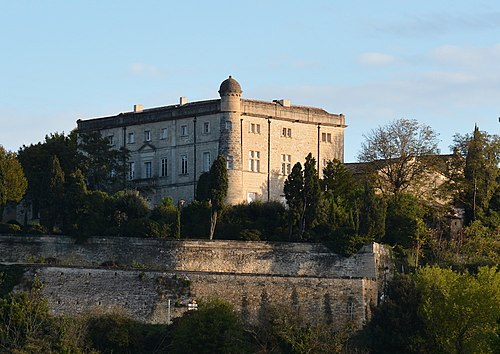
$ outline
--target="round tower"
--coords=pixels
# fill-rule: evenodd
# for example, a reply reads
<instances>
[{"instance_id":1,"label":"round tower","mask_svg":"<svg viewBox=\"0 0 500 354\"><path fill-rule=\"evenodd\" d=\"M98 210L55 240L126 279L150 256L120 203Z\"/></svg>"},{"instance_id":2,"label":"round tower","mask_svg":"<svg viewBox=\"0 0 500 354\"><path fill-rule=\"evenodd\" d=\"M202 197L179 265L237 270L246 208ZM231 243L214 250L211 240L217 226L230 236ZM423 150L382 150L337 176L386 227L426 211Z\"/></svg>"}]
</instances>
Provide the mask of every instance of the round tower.
<instances>
[{"instance_id":1,"label":"round tower","mask_svg":"<svg viewBox=\"0 0 500 354\"><path fill-rule=\"evenodd\" d=\"M220 154L224 156L228 162L228 180L229 184L226 202L229 204L236 204L244 201L243 178L242 179L243 164L241 132L241 115L240 108L242 90L240 84L230 76L220 84L219 94L221 98L220 103L221 118L220 123Z\"/></svg>"}]
</instances>

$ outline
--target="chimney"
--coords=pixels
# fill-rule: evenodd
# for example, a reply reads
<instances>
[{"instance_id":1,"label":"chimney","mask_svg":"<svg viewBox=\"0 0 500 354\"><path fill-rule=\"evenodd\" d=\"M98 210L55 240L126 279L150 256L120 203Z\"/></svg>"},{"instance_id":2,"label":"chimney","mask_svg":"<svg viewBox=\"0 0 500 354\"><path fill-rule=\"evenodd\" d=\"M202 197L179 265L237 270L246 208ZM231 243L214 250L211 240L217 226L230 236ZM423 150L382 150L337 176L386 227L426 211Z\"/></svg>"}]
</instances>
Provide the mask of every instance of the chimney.
<instances>
[{"instance_id":1,"label":"chimney","mask_svg":"<svg viewBox=\"0 0 500 354\"><path fill-rule=\"evenodd\" d=\"M143 105L139 104L135 104L134 107L134 113L139 113L143 111Z\"/></svg>"},{"instance_id":2,"label":"chimney","mask_svg":"<svg viewBox=\"0 0 500 354\"><path fill-rule=\"evenodd\" d=\"M181 106L186 104L187 102L187 98L185 96L181 96L180 99L180 101L179 102Z\"/></svg>"},{"instance_id":3,"label":"chimney","mask_svg":"<svg viewBox=\"0 0 500 354\"><path fill-rule=\"evenodd\" d=\"M275 102L279 103L281 106L286 107L290 107L291 105L291 101L289 100L283 99L279 99L281 100L275 100Z\"/></svg>"}]
</instances>

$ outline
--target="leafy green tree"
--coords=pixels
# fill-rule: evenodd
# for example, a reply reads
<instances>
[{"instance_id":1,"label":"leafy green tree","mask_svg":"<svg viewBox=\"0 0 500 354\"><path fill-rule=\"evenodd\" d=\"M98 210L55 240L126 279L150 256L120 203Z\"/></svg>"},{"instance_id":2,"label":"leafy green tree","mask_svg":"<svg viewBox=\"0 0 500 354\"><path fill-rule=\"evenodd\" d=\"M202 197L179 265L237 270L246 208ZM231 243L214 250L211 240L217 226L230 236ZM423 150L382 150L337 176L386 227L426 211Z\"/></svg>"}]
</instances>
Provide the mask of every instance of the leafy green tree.
<instances>
[{"instance_id":1,"label":"leafy green tree","mask_svg":"<svg viewBox=\"0 0 500 354\"><path fill-rule=\"evenodd\" d=\"M300 162L294 165L290 174L284 182L284 192L290 211L290 221L291 219L290 236L292 233L292 226L297 225L299 238L304 238L305 232L310 230L317 225L317 216L321 198L321 190L319 178L316 168L316 163L310 152L306 158L303 171Z\"/></svg>"},{"instance_id":2,"label":"leafy green tree","mask_svg":"<svg viewBox=\"0 0 500 354\"><path fill-rule=\"evenodd\" d=\"M387 204L384 198L375 194L375 191L368 181L365 181L359 203L360 204L359 227L359 233L378 242L382 240L385 235L386 225Z\"/></svg>"},{"instance_id":3,"label":"leafy green tree","mask_svg":"<svg viewBox=\"0 0 500 354\"><path fill-rule=\"evenodd\" d=\"M175 238L180 238L180 211L178 207L174 205L172 197L165 197L160 205L152 210L150 218L155 221L167 228L166 236L171 236Z\"/></svg>"},{"instance_id":4,"label":"leafy green tree","mask_svg":"<svg viewBox=\"0 0 500 354\"><path fill-rule=\"evenodd\" d=\"M78 235L79 225L85 221L82 218L85 212L84 208L85 204L85 199L87 196L87 191L83 175L79 169L74 172L69 174L65 179L65 184L64 188L65 192L64 199L64 213L63 232L69 235Z\"/></svg>"},{"instance_id":5,"label":"leafy green tree","mask_svg":"<svg viewBox=\"0 0 500 354\"><path fill-rule=\"evenodd\" d=\"M211 207L207 201L201 201L195 200L182 208L181 216L181 234L182 238L206 238L210 231Z\"/></svg>"},{"instance_id":6,"label":"leafy green tree","mask_svg":"<svg viewBox=\"0 0 500 354\"><path fill-rule=\"evenodd\" d=\"M486 132L483 132L476 126L472 135L456 135L452 147L454 152L452 161L450 163L449 177L450 181L449 187L454 194L458 205L465 209L465 223L468 224L475 220L485 220L488 216L495 215L500 220L500 209L495 201L499 198L500 192L500 136L496 135L491 135Z\"/></svg>"},{"instance_id":7,"label":"leafy green tree","mask_svg":"<svg viewBox=\"0 0 500 354\"><path fill-rule=\"evenodd\" d=\"M426 341L425 324L422 318L419 316L418 309L422 302L422 295L413 276L402 274L397 274L385 287L381 304L373 309L373 314L371 319L364 331L369 342L368 346L374 354L383 353L431 353L432 345L428 346Z\"/></svg>"},{"instance_id":8,"label":"leafy green tree","mask_svg":"<svg viewBox=\"0 0 500 354\"><path fill-rule=\"evenodd\" d=\"M367 162L377 178L378 186L384 194L395 194L406 190L413 184L418 183L425 174L434 167L435 162L432 156L438 153L438 143L437 134L428 126L420 124L415 120L401 118L391 122L385 126L380 126L364 136L366 140L362 145L358 160L362 162Z\"/></svg>"},{"instance_id":9,"label":"leafy green tree","mask_svg":"<svg viewBox=\"0 0 500 354\"><path fill-rule=\"evenodd\" d=\"M424 215L424 211L418 199L412 195L407 193L399 193L401 194L394 195L388 200L385 236L383 241L391 245L399 245L408 248L412 246L413 240L416 239L418 231L418 223Z\"/></svg>"},{"instance_id":10,"label":"leafy green tree","mask_svg":"<svg viewBox=\"0 0 500 354\"><path fill-rule=\"evenodd\" d=\"M304 183L303 194L305 209L303 216L302 228L301 235L303 235L306 229L309 230L313 228L317 223L317 216L321 198L321 190L318 172L316 169L316 161L310 152L306 157L304 165Z\"/></svg>"},{"instance_id":11,"label":"leafy green tree","mask_svg":"<svg viewBox=\"0 0 500 354\"><path fill-rule=\"evenodd\" d=\"M123 216L125 220L129 220L138 219L144 217L148 214L149 210L147 202L139 193L138 191L130 190L126 190L118 192L114 195L115 201L115 206L116 210L124 214Z\"/></svg>"},{"instance_id":12,"label":"leafy green tree","mask_svg":"<svg viewBox=\"0 0 500 354\"><path fill-rule=\"evenodd\" d=\"M80 152L80 167L86 179L89 189L94 190L99 190L112 193L125 188L126 175L127 171L126 164L129 154L128 150L122 148L116 149L111 146L109 141L106 137L102 137L99 132L92 132L79 135L79 139L78 148Z\"/></svg>"},{"instance_id":13,"label":"leafy green tree","mask_svg":"<svg viewBox=\"0 0 500 354\"><path fill-rule=\"evenodd\" d=\"M64 211L64 205L65 191L64 193L65 176L58 159L57 156L52 156L51 173L49 184L49 189L50 193L42 201L42 207L45 212L41 214L41 224L47 228L51 232L52 232L56 223L62 224L62 218Z\"/></svg>"},{"instance_id":14,"label":"leafy green tree","mask_svg":"<svg viewBox=\"0 0 500 354\"><path fill-rule=\"evenodd\" d=\"M47 205L43 205L45 201L50 200L50 182L52 175L52 168L46 168L52 166L52 162L54 155L59 160L60 166L65 175L68 175L77 169L78 157L76 146L76 132L73 132L67 136L57 133L46 136L44 142L22 147L18 153L18 158L22 166L28 181L28 186L26 198L33 208L33 213L36 217ZM45 210L42 212L46 213L49 211Z\"/></svg>"},{"instance_id":15,"label":"leafy green tree","mask_svg":"<svg viewBox=\"0 0 500 354\"><path fill-rule=\"evenodd\" d=\"M293 226L301 224L302 216L304 212L305 205L304 201L302 197L304 182L302 171L302 165L298 161L293 167L291 172L287 178L284 183L284 192L287 204L289 208L289 216L290 222L289 233L290 239L293 232Z\"/></svg>"},{"instance_id":16,"label":"leafy green tree","mask_svg":"<svg viewBox=\"0 0 500 354\"><path fill-rule=\"evenodd\" d=\"M461 274L448 269L443 269L435 267L427 267L419 270L416 277L419 288L422 294L422 301L419 307L419 312L426 325L426 337L435 344L435 352L444 353L480 353L493 352L498 349L500 328L500 273L494 268L480 267L477 275L466 273Z\"/></svg>"},{"instance_id":17,"label":"leafy green tree","mask_svg":"<svg viewBox=\"0 0 500 354\"><path fill-rule=\"evenodd\" d=\"M321 186L323 191L330 192L335 197L341 197L345 200L349 200L358 187L351 171L347 169L343 163L335 159L333 160L329 160L323 170L323 177L321 181Z\"/></svg>"},{"instance_id":18,"label":"leafy green tree","mask_svg":"<svg viewBox=\"0 0 500 354\"><path fill-rule=\"evenodd\" d=\"M247 348L247 342L245 333L241 323L232 305L221 300L215 299L211 299L201 303L197 311L192 311L183 316L174 326L171 349L171 353L250 353L254 351L250 348Z\"/></svg>"},{"instance_id":19,"label":"leafy green tree","mask_svg":"<svg viewBox=\"0 0 500 354\"><path fill-rule=\"evenodd\" d=\"M256 201L251 203L244 203L226 207L218 227L217 237L228 239L258 240L279 241L284 241L287 237L287 216L286 210L283 204L279 202L264 202Z\"/></svg>"},{"instance_id":20,"label":"leafy green tree","mask_svg":"<svg viewBox=\"0 0 500 354\"><path fill-rule=\"evenodd\" d=\"M210 220L209 239L212 240L214 236L216 224L220 213L224 209L224 204L228 189L228 182L227 167L225 157L220 155L213 163L208 173L203 173L200 177L198 181L196 195L196 199L201 202L208 201L210 205Z\"/></svg>"},{"instance_id":21,"label":"leafy green tree","mask_svg":"<svg viewBox=\"0 0 500 354\"><path fill-rule=\"evenodd\" d=\"M41 283L36 281L31 291L27 292L12 292L7 296L0 299L0 352L11 353L17 351L21 352L34 353L37 348L41 352L48 352L47 334L52 328L49 317L49 310L47 301L42 298L41 291Z\"/></svg>"},{"instance_id":22,"label":"leafy green tree","mask_svg":"<svg viewBox=\"0 0 500 354\"><path fill-rule=\"evenodd\" d=\"M0 219L3 214L3 208L7 202L11 201L14 202L19 202L25 194L27 187L27 182L21 165L17 159L15 153L7 152L0 144Z\"/></svg>"}]
</instances>

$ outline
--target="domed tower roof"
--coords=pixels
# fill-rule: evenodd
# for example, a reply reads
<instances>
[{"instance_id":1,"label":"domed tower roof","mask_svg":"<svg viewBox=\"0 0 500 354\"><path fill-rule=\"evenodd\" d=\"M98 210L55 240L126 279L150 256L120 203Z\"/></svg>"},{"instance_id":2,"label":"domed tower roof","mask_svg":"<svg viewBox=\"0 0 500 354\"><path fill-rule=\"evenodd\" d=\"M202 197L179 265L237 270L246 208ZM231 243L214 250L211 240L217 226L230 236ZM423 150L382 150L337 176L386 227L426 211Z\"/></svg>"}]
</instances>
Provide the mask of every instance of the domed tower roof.
<instances>
[{"instance_id":1,"label":"domed tower roof","mask_svg":"<svg viewBox=\"0 0 500 354\"><path fill-rule=\"evenodd\" d=\"M230 76L225 80L220 85L219 93L221 96L229 94L236 94L241 95L242 91L240 84L234 79Z\"/></svg>"}]
</instances>

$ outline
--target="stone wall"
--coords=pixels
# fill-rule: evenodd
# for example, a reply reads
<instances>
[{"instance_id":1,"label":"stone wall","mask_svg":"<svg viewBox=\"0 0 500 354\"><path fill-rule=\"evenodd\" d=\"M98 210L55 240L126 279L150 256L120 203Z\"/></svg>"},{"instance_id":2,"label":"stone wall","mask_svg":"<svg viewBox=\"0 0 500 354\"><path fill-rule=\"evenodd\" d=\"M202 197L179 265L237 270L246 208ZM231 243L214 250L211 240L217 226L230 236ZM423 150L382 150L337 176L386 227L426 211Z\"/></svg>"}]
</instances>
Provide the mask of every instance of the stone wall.
<instances>
[{"instance_id":1,"label":"stone wall","mask_svg":"<svg viewBox=\"0 0 500 354\"><path fill-rule=\"evenodd\" d=\"M84 244L77 244L72 238L61 236L22 236L2 235L0 239L0 263L27 264L30 270L25 277L30 278L36 275L44 284L43 290L53 312L57 314L75 314L96 308L101 310L120 307L136 319L153 323L164 323L186 311L188 302L216 296L231 302L250 321L255 321L259 315L268 310L267 304L282 305L313 320L341 324L351 319L359 327L370 317L370 305L377 303L391 264L388 251L378 244L367 245L357 254L349 258L344 258L332 253L322 245L316 244L186 240L179 241L127 238L93 238ZM104 268L102 264L116 264L118 269Z\"/></svg>"},{"instance_id":2,"label":"stone wall","mask_svg":"<svg viewBox=\"0 0 500 354\"><path fill-rule=\"evenodd\" d=\"M152 323L168 323L170 319L182 315L187 309L187 305L193 300L201 301L214 296L230 301L248 322L255 322L262 311L269 311L269 306L285 306L291 311L299 313L315 321L340 324L352 321L358 326L362 326L370 315L370 304L377 304L377 289L375 281L366 279L332 279L308 277L288 277L215 273L171 272L161 272L134 270L118 270L83 268L49 267L34 267L27 276L37 275L44 285L43 290L44 296L48 299L50 307L55 314L76 314L95 309L102 311L120 308L135 319Z\"/></svg>"},{"instance_id":3,"label":"stone wall","mask_svg":"<svg viewBox=\"0 0 500 354\"><path fill-rule=\"evenodd\" d=\"M60 265L81 266L99 266L105 262L113 262L125 267L138 265L155 270L170 270L216 272L291 276L342 277L379 279L388 265L388 251L375 242L365 246L356 254L348 258L337 255L321 244L266 242L189 240L164 240L114 237L107 238L97 237L89 239L86 243L78 244L73 238L65 236L18 236L0 235L0 262L17 263L36 263L45 259Z\"/></svg>"}]
</instances>

